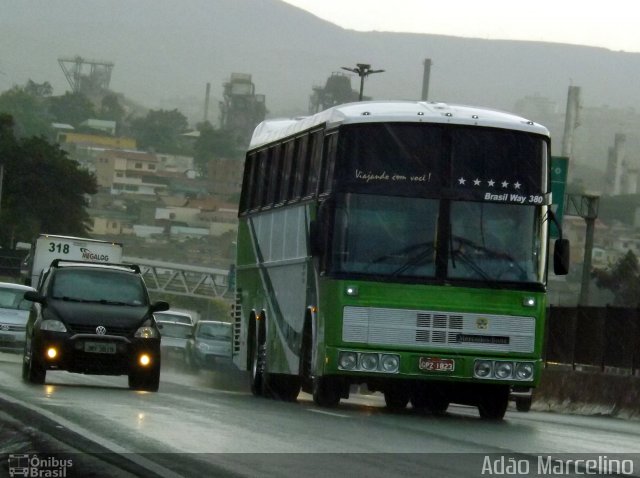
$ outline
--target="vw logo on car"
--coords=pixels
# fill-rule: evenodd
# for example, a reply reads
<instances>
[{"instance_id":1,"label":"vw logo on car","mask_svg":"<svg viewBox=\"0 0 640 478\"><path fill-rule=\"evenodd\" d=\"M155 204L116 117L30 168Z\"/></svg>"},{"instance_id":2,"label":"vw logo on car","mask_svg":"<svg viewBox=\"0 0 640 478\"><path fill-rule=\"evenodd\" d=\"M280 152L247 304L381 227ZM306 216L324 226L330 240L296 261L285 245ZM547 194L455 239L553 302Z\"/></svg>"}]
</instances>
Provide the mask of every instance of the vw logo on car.
<instances>
[{"instance_id":1,"label":"vw logo on car","mask_svg":"<svg viewBox=\"0 0 640 478\"><path fill-rule=\"evenodd\" d=\"M96 334L101 335L105 335L106 333L107 332L105 327L103 326L99 326L94 330L96 330Z\"/></svg>"}]
</instances>

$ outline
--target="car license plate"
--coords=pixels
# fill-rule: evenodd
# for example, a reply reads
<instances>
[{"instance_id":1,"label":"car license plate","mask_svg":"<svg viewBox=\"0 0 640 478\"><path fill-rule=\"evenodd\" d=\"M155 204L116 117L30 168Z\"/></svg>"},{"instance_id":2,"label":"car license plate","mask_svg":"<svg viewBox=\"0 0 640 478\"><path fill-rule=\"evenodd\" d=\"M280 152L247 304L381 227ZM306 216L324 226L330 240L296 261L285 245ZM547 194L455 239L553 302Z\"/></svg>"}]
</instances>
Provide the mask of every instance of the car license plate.
<instances>
[{"instance_id":1,"label":"car license plate","mask_svg":"<svg viewBox=\"0 0 640 478\"><path fill-rule=\"evenodd\" d=\"M435 357L420 357L419 362L419 367L421 370L439 372L451 372L455 370L455 361L451 359Z\"/></svg>"},{"instance_id":2,"label":"car license plate","mask_svg":"<svg viewBox=\"0 0 640 478\"><path fill-rule=\"evenodd\" d=\"M102 342L84 342L84 351L89 353L116 354L116 344L112 343Z\"/></svg>"}]
</instances>

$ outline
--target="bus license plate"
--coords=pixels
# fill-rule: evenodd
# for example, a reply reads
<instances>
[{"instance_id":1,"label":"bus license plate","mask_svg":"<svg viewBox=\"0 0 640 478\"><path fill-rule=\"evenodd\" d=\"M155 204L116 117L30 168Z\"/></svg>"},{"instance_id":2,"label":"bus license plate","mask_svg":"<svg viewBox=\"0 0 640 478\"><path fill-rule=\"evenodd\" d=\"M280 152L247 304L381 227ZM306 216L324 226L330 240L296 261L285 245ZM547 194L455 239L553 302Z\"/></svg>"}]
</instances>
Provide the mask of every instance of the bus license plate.
<instances>
[{"instance_id":1,"label":"bus license plate","mask_svg":"<svg viewBox=\"0 0 640 478\"><path fill-rule=\"evenodd\" d=\"M419 367L421 370L439 372L450 372L454 371L455 367L455 363L453 359L442 358L434 357L420 357L419 362Z\"/></svg>"},{"instance_id":2,"label":"bus license plate","mask_svg":"<svg viewBox=\"0 0 640 478\"><path fill-rule=\"evenodd\" d=\"M84 351L89 353L116 354L116 344L112 343L98 342L84 342Z\"/></svg>"}]
</instances>

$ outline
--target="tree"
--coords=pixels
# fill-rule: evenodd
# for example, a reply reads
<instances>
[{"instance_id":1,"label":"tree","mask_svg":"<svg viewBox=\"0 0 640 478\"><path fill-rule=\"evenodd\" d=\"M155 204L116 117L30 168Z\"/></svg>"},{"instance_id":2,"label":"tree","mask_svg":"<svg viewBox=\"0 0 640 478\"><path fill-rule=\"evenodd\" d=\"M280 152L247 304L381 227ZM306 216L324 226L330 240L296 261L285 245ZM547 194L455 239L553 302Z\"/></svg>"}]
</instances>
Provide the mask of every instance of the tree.
<instances>
[{"instance_id":1,"label":"tree","mask_svg":"<svg viewBox=\"0 0 640 478\"><path fill-rule=\"evenodd\" d=\"M170 111L164 110L150 110L147 114L145 118L134 118L131 122L131 132L137 143L140 148L163 153L176 154L182 154L185 150L184 146L181 144L180 135L186 132L188 127L188 122L185 116L176 109Z\"/></svg>"},{"instance_id":2,"label":"tree","mask_svg":"<svg viewBox=\"0 0 640 478\"><path fill-rule=\"evenodd\" d=\"M207 121L197 125L200 135L196 141L194 147L194 161L197 168L203 176L207 171L207 164L211 159L220 158L236 158L239 154L235 146L233 137L229 134L225 132L215 128Z\"/></svg>"},{"instance_id":3,"label":"tree","mask_svg":"<svg viewBox=\"0 0 640 478\"><path fill-rule=\"evenodd\" d=\"M53 97L49 98L49 111L57 122L69 124L76 127L86 120L96 117L95 107L88 97L81 93L77 92L66 92L63 96Z\"/></svg>"},{"instance_id":4,"label":"tree","mask_svg":"<svg viewBox=\"0 0 640 478\"><path fill-rule=\"evenodd\" d=\"M0 246L9 247L16 241L29 241L39 233L46 233L66 235L87 235L91 219L85 209L88 204L86 196L97 193L96 179L92 174L79 168L78 163L68 158L67 153L55 144L51 144L41 137L18 139L13 134L11 116L0 116L0 156L4 163L4 177L2 207L0 214Z\"/></svg>"},{"instance_id":5,"label":"tree","mask_svg":"<svg viewBox=\"0 0 640 478\"><path fill-rule=\"evenodd\" d=\"M104 120L117 121L115 122L119 123L123 120L125 113L125 109L120 103L117 95L113 94L107 94L102 98L100 112L100 118Z\"/></svg>"},{"instance_id":6,"label":"tree","mask_svg":"<svg viewBox=\"0 0 640 478\"><path fill-rule=\"evenodd\" d=\"M610 290L614 295L614 305L623 306L637 306L640 298L640 267L637 256L630 250L608 270L594 270L592 276L595 278L597 287Z\"/></svg>"},{"instance_id":7,"label":"tree","mask_svg":"<svg viewBox=\"0 0 640 478\"><path fill-rule=\"evenodd\" d=\"M31 93L25 88L14 86L13 88L0 94L0 112L9 115L13 118L13 130L18 137L41 136L49 136L52 132L50 124L51 118L47 111L47 106L44 99Z\"/></svg>"}]
</instances>

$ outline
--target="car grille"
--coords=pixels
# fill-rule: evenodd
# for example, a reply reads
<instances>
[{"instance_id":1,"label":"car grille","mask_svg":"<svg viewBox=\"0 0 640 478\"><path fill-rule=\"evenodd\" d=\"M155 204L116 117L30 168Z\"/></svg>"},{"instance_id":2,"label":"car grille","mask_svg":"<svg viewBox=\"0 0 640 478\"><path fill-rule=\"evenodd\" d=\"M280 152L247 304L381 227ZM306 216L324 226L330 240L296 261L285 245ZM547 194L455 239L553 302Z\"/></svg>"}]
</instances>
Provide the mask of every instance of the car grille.
<instances>
[{"instance_id":1,"label":"car grille","mask_svg":"<svg viewBox=\"0 0 640 478\"><path fill-rule=\"evenodd\" d=\"M534 350L535 328L535 318L529 317L435 311L356 307L345 307L343 313L343 325L342 338L344 342L361 343L373 345L412 346L433 349L469 350L530 353Z\"/></svg>"},{"instance_id":2,"label":"car grille","mask_svg":"<svg viewBox=\"0 0 640 478\"><path fill-rule=\"evenodd\" d=\"M104 326L106 329L106 335L122 336L125 337L133 335L136 329L136 328L125 327L109 326ZM92 334L97 335L96 328L99 326L95 325L73 324L69 324L69 328L72 333L79 334Z\"/></svg>"}]
</instances>

